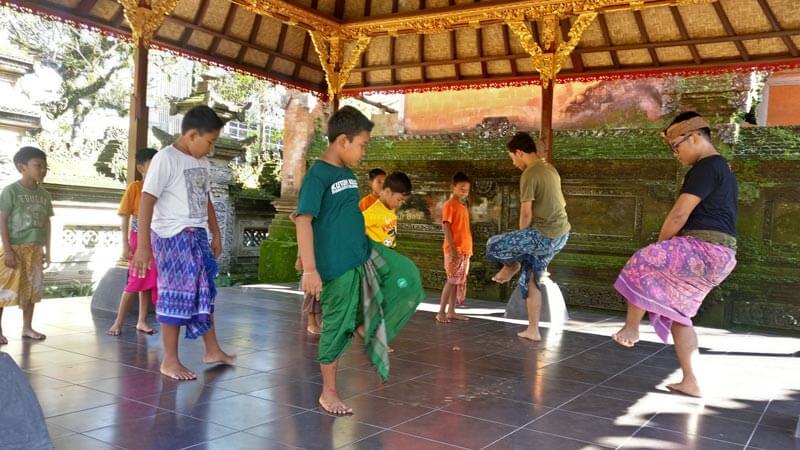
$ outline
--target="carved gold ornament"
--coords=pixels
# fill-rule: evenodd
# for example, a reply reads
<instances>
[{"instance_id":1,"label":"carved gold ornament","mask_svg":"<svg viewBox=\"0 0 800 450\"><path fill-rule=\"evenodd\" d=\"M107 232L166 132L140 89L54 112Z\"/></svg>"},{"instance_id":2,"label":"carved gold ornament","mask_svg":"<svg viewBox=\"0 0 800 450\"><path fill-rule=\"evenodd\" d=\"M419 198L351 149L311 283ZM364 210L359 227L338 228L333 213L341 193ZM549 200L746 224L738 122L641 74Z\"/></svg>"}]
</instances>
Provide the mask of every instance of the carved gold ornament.
<instances>
[{"instance_id":1,"label":"carved gold ornament","mask_svg":"<svg viewBox=\"0 0 800 450\"><path fill-rule=\"evenodd\" d=\"M567 59L580 41L583 34L597 16L597 12L585 12L580 14L572 25L568 35L570 40L559 43L555 52L545 52L536 42L531 31L525 22L508 22L507 26L519 40L522 47L531 57L533 66L540 75L543 87L547 87L552 79L554 80L563 67ZM553 25L546 22L553 19L545 18L542 35L542 41L552 43L556 36L545 36L545 30ZM556 17L555 24L559 23Z\"/></svg>"},{"instance_id":2,"label":"carved gold ornament","mask_svg":"<svg viewBox=\"0 0 800 450\"><path fill-rule=\"evenodd\" d=\"M316 31L309 31L312 42L320 60L321 65L326 76L328 87L328 94L330 98L340 94L352 71L358 63L361 55L369 45L371 38L362 36L350 41L337 36L326 36ZM346 58L344 54L346 44L354 41L354 44Z\"/></svg>"},{"instance_id":3,"label":"carved gold ornament","mask_svg":"<svg viewBox=\"0 0 800 450\"><path fill-rule=\"evenodd\" d=\"M170 14L175 8L179 0L117 0L122 7L124 15L131 28L133 39L137 44L140 40L146 47L152 39L156 31L162 24L166 16Z\"/></svg>"}]
</instances>

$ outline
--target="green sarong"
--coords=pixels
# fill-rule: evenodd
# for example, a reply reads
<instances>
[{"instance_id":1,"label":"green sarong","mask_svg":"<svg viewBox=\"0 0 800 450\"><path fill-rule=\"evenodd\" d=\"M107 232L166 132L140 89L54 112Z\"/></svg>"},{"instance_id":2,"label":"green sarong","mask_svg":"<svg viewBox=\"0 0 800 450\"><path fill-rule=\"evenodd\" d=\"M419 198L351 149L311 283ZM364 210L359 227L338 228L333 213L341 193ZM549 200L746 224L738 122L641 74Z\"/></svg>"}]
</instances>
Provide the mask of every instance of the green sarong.
<instances>
[{"instance_id":1,"label":"green sarong","mask_svg":"<svg viewBox=\"0 0 800 450\"><path fill-rule=\"evenodd\" d=\"M332 281L324 283L321 294L322 318L323 323L319 346L319 360L321 364L330 364L336 361L346 350L357 327L364 323L366 351L384 382L388 379L389 370L388 345L411 317L425 296L418 269L409 259L381 245L373 245L369 260L363 265L350 270Z\"/></svg>"}]
</instances>

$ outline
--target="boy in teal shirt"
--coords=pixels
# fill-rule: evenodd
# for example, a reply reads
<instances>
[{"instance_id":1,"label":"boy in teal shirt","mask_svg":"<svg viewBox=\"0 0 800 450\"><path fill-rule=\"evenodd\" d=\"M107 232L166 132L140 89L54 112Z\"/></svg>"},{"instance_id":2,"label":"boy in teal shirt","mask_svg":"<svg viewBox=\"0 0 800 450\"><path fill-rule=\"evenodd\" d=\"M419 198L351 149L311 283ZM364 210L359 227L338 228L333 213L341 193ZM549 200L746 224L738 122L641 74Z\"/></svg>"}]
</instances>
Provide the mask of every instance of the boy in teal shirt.
<instances>
[{"instance_id":1,"label":"boy in teal shirt","mask_svg":"<svg viewBox=\"0 0 800 450\"><path fill-rule=\"evenodd\" d=\"M388 345L411 316L424 297L419 272L410 260L381 245L373 245L367 237L363 217L359 209L358 182L352 170L363 157L373 123L353 107L345 106L331 116L328 125L329 147L311 167L304 178L298 200L296 224L299 251L303 270L302 285L305 295L320 299L322 310L322 329L319 347L319 356L323 385L319 403L325 411L334 414L351 414L352 410L339 398L336 387L337 361L347 348L354 332L363 336L368 355L384 381L389 377Z\"/></svg>"},{"instance_id":2,"label":"boy in teal shirt","mask_svg":"<svg viewBox=\"0 0 800 450\"><path fill-rule=\"evenodd\" d=\"M47 336L32 329L32 320L35 303L41 301L43 288L43 269L50 264L50 218L53 214L51 195L40 186L47 172L46 154L36 147L22 147L14 156L13 161L22 178L18 181L4 188L0 196L0 236L2 240L2 255L3 265L0 269L0 320L2 316L3 307L17 305L23 310L23 324L22 337L42 341ZM0 328L0 345L8 343Z\"/></svg>"}]
</instances>

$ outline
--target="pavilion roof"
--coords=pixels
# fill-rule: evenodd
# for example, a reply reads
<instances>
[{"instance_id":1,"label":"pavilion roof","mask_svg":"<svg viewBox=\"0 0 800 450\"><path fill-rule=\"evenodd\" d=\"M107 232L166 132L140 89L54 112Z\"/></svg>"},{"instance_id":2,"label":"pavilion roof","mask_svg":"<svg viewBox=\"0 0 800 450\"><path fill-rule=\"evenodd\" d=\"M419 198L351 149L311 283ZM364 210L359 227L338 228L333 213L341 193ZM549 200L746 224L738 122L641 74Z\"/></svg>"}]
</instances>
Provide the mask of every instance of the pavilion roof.
<instances>
[{"instance_id":1,"label":"pavilion roof","mask_svg":"<svg viewBox=\"0 0 800 450\"><path fill-rule=\"evenodd\" d=\"M800 6L796 0L357 0L180 0L153 37L153 45L191 57L202 59L301 89L324 95L327 90L326 76L310 32L347 39L371 37L366 50L358 56L343 88L344 95L367 91L408 91L453 88L477 85L494 86L534 83L539 79L530 56L506 22L516 20L527 24L537 44L547 37L544 16L557 16L556 41L568 41L570 28L582 12L593 11L599 13L584 32L578 44L565 61L558 79L579 80L733 71L761 67L768 69L800 67ZM119 35L131 34L121 6L115 0L0 0L0 2Z\"/></svg>"}]
</instances>

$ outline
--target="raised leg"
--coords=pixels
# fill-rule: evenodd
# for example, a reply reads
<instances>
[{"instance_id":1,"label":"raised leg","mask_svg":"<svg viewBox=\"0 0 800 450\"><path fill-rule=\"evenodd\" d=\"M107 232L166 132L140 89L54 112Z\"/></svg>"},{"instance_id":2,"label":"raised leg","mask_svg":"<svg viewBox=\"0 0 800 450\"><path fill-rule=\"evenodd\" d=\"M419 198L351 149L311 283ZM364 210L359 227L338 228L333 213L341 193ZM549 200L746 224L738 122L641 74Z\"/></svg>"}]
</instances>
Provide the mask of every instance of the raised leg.
<instances>
[{"instance_id":1,"label":"raised leg","mask_svg":"<svg viewBox=\"0 0 800 450\"><path fill-rule=\"evenodd\" d=\"M633 347L639 340L639 326L646 311L628 302L627 309L626 319L624 327L612 336L613 340L623 346L628 347Z\"/></svg>"}]
</instances>

